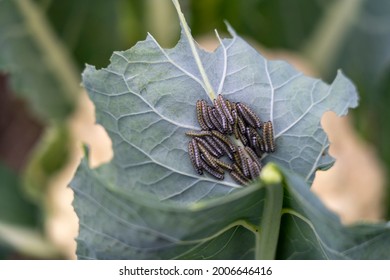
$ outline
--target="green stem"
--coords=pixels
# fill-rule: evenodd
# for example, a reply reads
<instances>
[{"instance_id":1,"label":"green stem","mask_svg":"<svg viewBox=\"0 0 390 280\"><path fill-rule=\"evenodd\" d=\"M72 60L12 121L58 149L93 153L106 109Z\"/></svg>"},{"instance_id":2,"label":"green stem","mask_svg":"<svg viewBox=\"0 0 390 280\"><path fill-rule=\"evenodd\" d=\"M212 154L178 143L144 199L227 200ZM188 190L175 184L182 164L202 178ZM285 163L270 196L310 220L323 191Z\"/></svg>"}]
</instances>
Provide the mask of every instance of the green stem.
<instances>
[{"instance_id":1,"label":"green stem","mask_svg":"<svg viewBox=\"0 0 390 280\"><path fill-rule=\"evenodd\" d=\"M263 212L262 215L260 228L262 229L256 237L255 259L270 260L275 259L279 236L281 218L281 214L283 203L283 187L281 181L282 180L281 175L273 165L265 167L261 176L266 185L266 194Z\"/></svg>"},{"instance_id":2,"label":"green stem","mask_svg":"<svg viewBox=\"0 0 390 280\"><path fill-rule=\"evenodd\" d=\"M190 29L187 24L183 14L180 8L180 6L178 0L172 0L175 7L177 11L178 16L185 34L187 38L193 55L203 80L204 85L211 100L213 100L216 98L215 93L210 83L207 75L199 55L197 49L195 45L195 42L191 34Z\"/></svg>"}]
</instances>

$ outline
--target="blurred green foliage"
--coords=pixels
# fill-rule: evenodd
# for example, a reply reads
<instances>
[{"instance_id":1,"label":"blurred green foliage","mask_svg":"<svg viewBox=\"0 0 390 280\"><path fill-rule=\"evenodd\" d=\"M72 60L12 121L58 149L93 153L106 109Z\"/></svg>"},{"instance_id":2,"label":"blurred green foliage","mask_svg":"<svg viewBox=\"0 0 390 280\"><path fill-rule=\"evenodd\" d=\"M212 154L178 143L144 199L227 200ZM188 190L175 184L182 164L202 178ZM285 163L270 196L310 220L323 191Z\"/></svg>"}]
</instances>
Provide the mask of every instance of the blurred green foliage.
<instances>
[{"instance_id":1,"label":"blurred green foliage","mask_svg":"<svg viewBox=\"0 0 390 280\"><path fill-rule=\"evenodd\" d=\"M288 1L278 0L274 1L258 0L248 0L244 1L234 0L214 0L214 1L202 0L190 1L190 5L188 11L191 21L190 25L194 34L197 35L210 32L215 29L221 30L225 30L224 21L228 21L239 34L256 40L269 48L281 48L299 50L314 30L317 23L323 15L325 7L334 1L314 1L302 0Z\"/></svg>"},{"instance_id":2,"label":"blurred green foliage","mask_svg":"<svg viewBox=\"0 0 390 280\"><path fill-rule=\"evenodd\" d=\"M37 220L39 220L39 213L38 209L34 206L32 202L27 199L25 194L22 191L22 183L19 176L13 171L5 165L0 163L0 177L2 182L0 186L0 220L9 223L13 223L31 227L35 227L37 224Z\"/></svg>"},{"instance_id":3,"label":"blurred green foliage","mask_svg":"<svg viewBox=\"0 0 390 280\"><path fill-rule=\"evenodd\" d=\"M8 90L6 85L1 87L5 92L0 94L1 102L15 104L14 100L18 98L23 100L16 109L20 114L24 112L23 104L27 104L29 112L26 118L37 120L46 127L44 135L38 142L34 143L23 141L25 137L24 133L30 131L29 123L33 123L14 116L12 110L6 110L4 117L13 121L13 127L2 123L1 145L11 145L26 142L20 148L27 153L16 151L14 155L8 155L0 160L1 165L6 167L0 171L1 202L0 229L0 248L9 248L2 254L13 255L12 250L9 254L10 247L18 252L28 255L22 257L59 258L61 254L52 245L45 235L43 218L47 216L46 195L50 180L55 175L65 166L70 151L69 134L66 123L77 105L77 96L80 90L80 75L71 56L51 28L51 24L46 19L41 10L30 1L18 0L5 0L0 2L0 71L7 76ZM56 136L47 136L51 130L58 132ZM15 167L11 162L17 162L22 165ZM8 147L2 147L1 151L6 151ZM10 91L13 98L8 97ZM11 166L16 170L9 170ZM6 79L2 78L1 83Z\"/></svg>"},{"instance_id":4,"label":"blurred green foliage","mask_svg":"<svg viewBox=\"0 0 390 280\"><path fill-rule=\"evenodd\" d=\"M69 115L73 110L75 106L75 99L77 87L75 87L79 80L78 76L66 51L51 32L50 27L42 16L41 11L30 4L30 1L11 1L7 0L0 3L0 40L1 44L0 61L0 70L8 74L11 86L15 94L27 101L31 110L40 118L42 122L61 121Z\"/></svg>"},{"instance_id":5,"label":"blurred green foliage","mask_svg":"<svg viewBox=\"0 0 390 280\"><path fill-rule=\"evenodd\" d=\"M325 77L329 77L334 69L341 68L354 82L357 86L359 90L361 98L360 105L354 115L356 126L364 137L376 146L378 154L383 159L388 175L390 171L390 127L389 123L390 117L390 110L387 109L390 104L390 1L382 0L372 0L370 1L357 1L360 5L355 18L348 29L332 62L327 68L321 70ZM390 208L387 214L390 215Z\"/></svg>"},{"instance_id":6,"label":"blurred green foliage","mask_svg":"<svg viewBox=\"0 0 390 280\"><path fill-rule=\"evenodd\" d=\"M123 0L114 0L110 1L102 0L78 0L58 1L36 0L37 3L46 14L57 34L72 53L81 71L87 63L102 67L106 66L113 51L126 49L130 47L140 40L143 40L150 28L155 23L156 18L151 18L149 14L156 13L162 16L167 10L172 12L173 10L170 0L157 1ZM177 20L173 17L166 22L157 22L164 27L168 25L177 25ZM161 37L170 38L168 34L153 34L157 37ZM169 43L174 44L174 40L165 40ZM162 10L157 9L162 6ZM168 31L163 28L164 32Z\"/></svg>"},{"instance_id":7,"label":"blurred green foliage","mask_svg":"<svg viewBox=\"0 0 390 280\"><path fill-rule=\"evenodd\" d=\"M170 0L22 0L2 0L0 4L0 71L7 74L15 95L25 100L31 110L46 126L48 131L57 131L60 138L68 133L61 130L77 104L77 97L80 90L80 73L86 63L102 67L106 66L113 51L127 49L146 37L148 31L165 47L174 45L179 35L178 21ZM227 20L239 34L252 39L271 49L288 49L306 58L325 80L330 81L340 67L357 86L361 97L360 107L353 114L356 126L363 137L375 145L388 173L390 172L390 111L388 107L390 100L390 0L249 0L181 0L180 3L195 37L218 30L222 33L226 28L223 21ZM11 191L3 197L12 196L18 183L27 181L35 182L36 188L44 190L50 177L64 166L69 147L67 141L59 141L59 137L49 137L47 131L35 148L42 152L30 151L32 156L25 166L30 172L11 175L3 170L0 174L2 193L5 186ZM20 204L20 209L32 207L19 193L20 197L11 205ZM31 210L31 216L35 217L36 210ZM64 161L56 161L55 157L61 157ZM2 208L12 206L3 203ZM12 213L10 209L2 213Z\"/></svg>"},{"instance_id":8,"label":"blurred green foliage","mask_svg":"<svg viewBox=\"0 0 390 280\"><path fill-rule=\"evenodd\" d=\"M41 203L50 186L49 182L52 177L56 175L58 171L62 169L66 164L70 156L69 152L72 146L71 142L72 140L69 129L63 124L60 125L52 126L46 130L40 141L36 146L30 157L31 158L28 165L25 169L23 178L24 182L23 186L25 191L34 202Z\"/></svg>"}]
</instances>

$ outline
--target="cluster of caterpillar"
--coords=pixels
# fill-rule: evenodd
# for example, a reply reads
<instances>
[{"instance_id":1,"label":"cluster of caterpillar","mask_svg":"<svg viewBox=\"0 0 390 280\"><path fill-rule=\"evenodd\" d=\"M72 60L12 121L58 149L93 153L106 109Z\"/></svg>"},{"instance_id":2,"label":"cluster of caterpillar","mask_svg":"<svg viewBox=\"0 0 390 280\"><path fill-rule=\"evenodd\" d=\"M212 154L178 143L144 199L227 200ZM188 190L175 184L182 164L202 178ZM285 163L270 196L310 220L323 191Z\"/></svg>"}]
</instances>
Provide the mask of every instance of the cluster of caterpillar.
<instances>
[{"instance_id":1,"label":"cluster of caterpillar","mask_svg":"<svg viewBox=\"0 0 390 280\"><path fill-rule=\"evenodd\" d=\"M208 105L205 100L198 100L196 104L197 119L201 129L200 131L187 131L186 135L192 137L188 144L188 151L191 162L194 167L201 176L204 170L219 180L223 180L225 170L229 172L232 178L238 183L242 185L246 185L252 180L258 177L262 168L260 157L265 153L275 152L275 145L273 133L273 125L271 121L263 122L260 119L248 105L240 102L232 102L224 98L220 93L217 98L213 100L213 106ZM234 144L229 137L234 134L235 139L241 141L243 147ZM230 163L221 160L220 158L225 155L230 159Z\"/></svg>"}]
</instances>

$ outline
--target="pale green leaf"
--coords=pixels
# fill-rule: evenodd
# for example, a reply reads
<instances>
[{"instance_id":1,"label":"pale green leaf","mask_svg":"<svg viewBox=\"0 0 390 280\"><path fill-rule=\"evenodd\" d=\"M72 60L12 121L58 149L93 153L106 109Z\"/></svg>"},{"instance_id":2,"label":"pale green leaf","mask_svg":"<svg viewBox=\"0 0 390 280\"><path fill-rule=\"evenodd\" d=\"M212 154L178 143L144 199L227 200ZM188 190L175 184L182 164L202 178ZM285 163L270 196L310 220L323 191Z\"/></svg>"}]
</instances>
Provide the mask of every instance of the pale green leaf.
<instances>
[{"instance_id":1,"label":"pale green leaf","mask_svg":"<svg viewBox=\"0 0 390 280\"><path fill-rule=\"evenodd\" d=\"M190 129L199 129L195 114L195 104L198 99L209 99L207 86L204 82L188 42L188 37L183 33L180 40L175 48L166 50L160 47L151 35L128 51L115 52L108 67L97 71L93 66L88 66L83 74L83 83L96 107L97 122L103 125L108 132L113 142L114 158L109 167L104 167L113 179L113 184L119 189L129 191L141 189L155 194L160 200L172 199L181 203L189 203L208 197L220 196L229 193L238 186L229 178L221 182L206 176L199 177L188 160L187 147L188 138L183 134ZM214 93L222 93L228 100L247 102L263 120L273 120L277 149L274 154L265 157L265 162L273 161L298 173L311 181L317 168L325 168L331 165L333 161L326 152L329 145L326 135L320 125L321 116L325 111L332 110L341 115L347 114L347 108L357 106L357 95L354 87L340 71L332 85L328 85L319 80L305 76L284 61L268 61L231 30L233 38L221 40L222 45L212 54L196 48Z\"/></svg>"}]
</instances>

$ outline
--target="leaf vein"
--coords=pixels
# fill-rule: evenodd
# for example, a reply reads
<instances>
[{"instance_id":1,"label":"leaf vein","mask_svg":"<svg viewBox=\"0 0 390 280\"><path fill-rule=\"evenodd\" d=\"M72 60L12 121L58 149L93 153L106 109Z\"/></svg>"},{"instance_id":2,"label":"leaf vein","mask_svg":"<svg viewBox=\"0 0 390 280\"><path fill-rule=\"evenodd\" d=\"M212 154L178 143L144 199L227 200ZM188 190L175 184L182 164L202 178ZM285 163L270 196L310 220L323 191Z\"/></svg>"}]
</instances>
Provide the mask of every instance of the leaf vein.
<instances>
[{"instance_id":1,"label":"leaf vein","mask_svg":"<svg viewBox=\"0 0 390 280\"><path fill-rule=\"evenodd\" d=\"M150 33L149 35L152 40L156 45L164 56L167 58L168 62L184 73L202 86L206 93L208 92L206 88L204 83L191 73L186 70L169 57L169 56L165 51L158 43L155 39Z\"/></svg>"}]
</instances>

